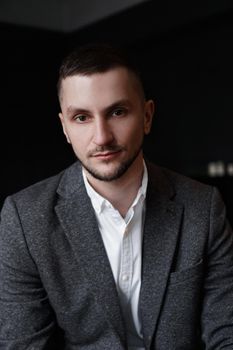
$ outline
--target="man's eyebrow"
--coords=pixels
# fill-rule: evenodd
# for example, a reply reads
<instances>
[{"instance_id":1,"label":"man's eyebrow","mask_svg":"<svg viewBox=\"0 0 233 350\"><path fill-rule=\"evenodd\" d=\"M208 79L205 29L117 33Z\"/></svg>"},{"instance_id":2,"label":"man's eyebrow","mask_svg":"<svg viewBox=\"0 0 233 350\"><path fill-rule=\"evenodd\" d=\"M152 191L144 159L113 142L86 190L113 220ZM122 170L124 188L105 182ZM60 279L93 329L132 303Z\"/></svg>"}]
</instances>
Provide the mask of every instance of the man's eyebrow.
<instances>
[{"instance_id":1,"label":"man's eyebrow","mask_svg":"<svg viewBox=\"0 0 233 350\"><path fill-rule=\"evenodd\" d=\"M131 105L130 101L126 99L122 99L122 100L117 101L110 105L105 108L104 111L107 113L111 111L116 108L126 106L130 107Z\"/></svg>"},{"instance_id":2,"label":"man's eyebrow","mask_svg":"<svg viewBox=\"0 0 233 350\"><path fill-rule=\"evenodd\" d=\"M121 107L126 106L130 107L131 104L129 100L125 99L121 99L108 106L104 108L102 112L106 113L106 114L112 111L113 109ZM92 113L88 109L76 107L77 106L70 105L67 109L67 116L71 116L75 114L79 114Z\"/></svg>"},{"instance_id":3,"label":"man's eyebrow","mask_svg":"<svg viewBox=\"0 0 233 350\"><path fill-rule=\"evenodd\" d=\"M89 111L87 109L75 107L75 106L70 105L67 109L67 115L70 115L84 113L89 113Z\"/></svg>"}]
</instances>

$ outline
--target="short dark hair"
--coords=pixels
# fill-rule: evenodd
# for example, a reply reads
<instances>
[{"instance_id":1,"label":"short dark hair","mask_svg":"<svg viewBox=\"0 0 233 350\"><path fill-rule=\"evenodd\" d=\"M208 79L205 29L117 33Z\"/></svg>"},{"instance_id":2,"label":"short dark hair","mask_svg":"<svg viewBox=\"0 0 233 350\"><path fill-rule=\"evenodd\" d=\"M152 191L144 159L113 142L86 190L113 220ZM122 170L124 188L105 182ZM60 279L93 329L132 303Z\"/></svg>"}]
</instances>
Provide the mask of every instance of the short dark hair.
<instances>
[{"instance_id":1,"label":"short dark hair","mask_svg":"<svg viewBox=\"0 0 233 350\"><path fill-rule=\"evenodd\" d=\"M68 77L76 75L91 75L95 73L103 73L108 71L117 67L123 67L127 69L134 74L139 84L144 96L144 91L142 82L138 68L135 63L123 49L106 44L89 44L78 48L69 54L63 61L59 70L59 77L58 81L57 86L58 95L60 95L61 84L62 80Z\"/></svg>"}]
</instances>

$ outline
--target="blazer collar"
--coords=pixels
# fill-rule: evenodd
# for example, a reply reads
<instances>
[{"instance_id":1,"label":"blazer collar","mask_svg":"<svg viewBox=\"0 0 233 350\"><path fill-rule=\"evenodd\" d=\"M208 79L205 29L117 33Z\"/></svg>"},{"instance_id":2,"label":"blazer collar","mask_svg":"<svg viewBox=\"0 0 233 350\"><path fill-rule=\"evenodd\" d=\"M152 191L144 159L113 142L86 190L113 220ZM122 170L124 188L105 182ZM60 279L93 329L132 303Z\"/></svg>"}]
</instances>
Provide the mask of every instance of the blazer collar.
<instances>
[{"instance_id":1,"label":"blazer collar","mask_svg":"<svg viewBox=\"0 0 233 350\"><path fill-rule=\"evenodd\" d=\"M62 176L58 187L57 192L62 198L68 198L74 194L79 192L83 187L82 167L80 162L78 161L77 161L64 171L63 176Z\"/></svg>"},{"instance_id":2,"label":"blazer collar","mask_svg":"<svg viewBox=\"0 0 233 350\"><path fill-rule=\"evenodd\" d=\"M166 174L166 170L153 165L148 165L149 169L149 176L148 191L146 203L146 216L144 228L143 243L143 255L142 278L142 284L140 296L140 310L142 319L144 339L148 348L150 348L153 335L157 326L171 269L180 230L180 226L183 210L183 206L175 202L176 193L174 187L169 178Z\"/></svg>"},{"instance_id":3,"label":"blazer collar","mask_svg":"<svg viewBox=\"0 0 233 350\"><path fill-rule=\"evenodd\" d=\"M57 191L60 196L55 210L65 233L72 247L77 260L77 266L83 270L88 282L90 286L89 291L93 293L98 304L103 308L103 312L107 319L113 326L124 344L126 339L122 314L113 275L111 269L100 233L98 229L98 225L92 205L87 193L83 181L81 164L77 162L69 168L64 173Z\"/></svg>"}]
</instances>

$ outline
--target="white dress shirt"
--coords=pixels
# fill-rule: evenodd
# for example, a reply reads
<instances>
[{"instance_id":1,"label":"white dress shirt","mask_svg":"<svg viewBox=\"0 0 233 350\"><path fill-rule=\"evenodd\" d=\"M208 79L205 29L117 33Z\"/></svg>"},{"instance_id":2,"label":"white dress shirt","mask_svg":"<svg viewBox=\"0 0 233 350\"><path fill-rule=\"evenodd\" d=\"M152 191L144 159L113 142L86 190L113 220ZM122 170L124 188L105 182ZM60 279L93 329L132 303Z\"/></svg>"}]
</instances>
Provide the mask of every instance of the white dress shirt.
<instances>
[{"instance_id":1,"label":"white dress shirt","mask_svg":"<svg viewBox=\"0 0 233 350\"><path fill-rule=\"evenodd\" d=\"M110 264L115 281L127 330L128 350L144 350L141 327L141 321L139 311L139 296L141 284L142 248L142 240L145 212L145 201L148 179L148 175L145 163L142 183L136 196L124 219L120 214L111 204L110 202L97 193L89 183L83 170L83 175L85 186L95 212L99 228Z\"/></svg>"}]
</instances>

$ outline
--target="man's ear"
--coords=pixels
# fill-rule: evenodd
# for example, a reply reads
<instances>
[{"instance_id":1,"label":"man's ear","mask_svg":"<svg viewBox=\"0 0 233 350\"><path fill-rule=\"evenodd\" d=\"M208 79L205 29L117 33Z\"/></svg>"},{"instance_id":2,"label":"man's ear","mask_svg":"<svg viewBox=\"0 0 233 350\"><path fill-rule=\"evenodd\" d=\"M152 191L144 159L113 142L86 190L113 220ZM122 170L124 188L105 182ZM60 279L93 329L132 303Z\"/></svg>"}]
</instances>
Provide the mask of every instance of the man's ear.
<instances>
[{"instance_id":1,"label":"man's ear","mask_svg":"<svg viewBox=\"0 0 233 350\"><path fill-rule=\"evenodd\" d=\"M65 134L66 139L69 144L71 143L67 132L66 129L66 127L64 121L64 117L62 113L61 112L58 114L62 125L64 136Z\"/></svg>"},{"instance_id":2,"label":"man's ear","mask_svg":"<svg viewBox=\"0 0 233 350\"><path fill-rule=\"evenodd\" d=\"M145 102L145 108L144 125L144 132L146 135L149 134L149 133L151 129L153 117L155 109L155 105L153 100L149 100Z\"/></svg>"}]
</instances>

